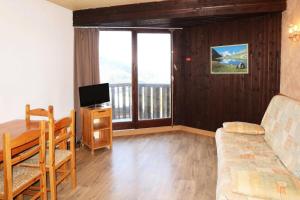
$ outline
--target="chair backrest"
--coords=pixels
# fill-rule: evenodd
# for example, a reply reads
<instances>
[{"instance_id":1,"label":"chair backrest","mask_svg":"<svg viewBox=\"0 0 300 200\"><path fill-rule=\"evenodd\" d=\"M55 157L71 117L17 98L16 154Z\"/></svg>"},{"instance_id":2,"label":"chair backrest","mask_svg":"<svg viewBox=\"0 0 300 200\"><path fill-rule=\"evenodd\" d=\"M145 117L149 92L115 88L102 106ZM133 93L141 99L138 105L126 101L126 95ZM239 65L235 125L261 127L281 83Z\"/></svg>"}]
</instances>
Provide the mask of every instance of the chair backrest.
<instances>
[{"instance_id":1,"label":"chair backrest","mask_svg":"<svg viewBox=\"0 0 300 200\"><path fill-rule=\"evenodd\" d=\"M54 110L52 105L48 106L48 110L40 108L32 109L31 109L29 104L27 104L26 107L26 126L28 127L30 126L31 116L44 117L46 117L49 122L51 118L52 119L54 120Z\"/></svg>"},{"instance_id":2,"label":"chair backrest","mask_svg":"<svg viewBox=\"0 0 300 200\"><path fill-rule=\"evenodd\" d=\"M54 164L55 158L55 150L58 146L59 149L67 149L67 142L70 141L70 150L75 153L75 112L73 109L70 113L70 116L61 119L56 122L53 121L53 119L50 119L49 126L49 159L50 163Z\"/></svg>"},{"instance_id":3,"label":"chair backrest","mask_svg":"<svg viewBox=\"0 0 300 200\"><path fill-rule=\"evenodd\" d=\"M13 184L12 167L38 153L39 153L39 161L41 170L45 170L45 121L41 121L40 124L41 129L37 130L30 130L22 133L21 135L14 139L11 139L10 133L4 133L3 138L3 155L4 161L3 159L4 169L4 192L5 196L8 199L13 196Z\"/></svg>"}]
</instances>

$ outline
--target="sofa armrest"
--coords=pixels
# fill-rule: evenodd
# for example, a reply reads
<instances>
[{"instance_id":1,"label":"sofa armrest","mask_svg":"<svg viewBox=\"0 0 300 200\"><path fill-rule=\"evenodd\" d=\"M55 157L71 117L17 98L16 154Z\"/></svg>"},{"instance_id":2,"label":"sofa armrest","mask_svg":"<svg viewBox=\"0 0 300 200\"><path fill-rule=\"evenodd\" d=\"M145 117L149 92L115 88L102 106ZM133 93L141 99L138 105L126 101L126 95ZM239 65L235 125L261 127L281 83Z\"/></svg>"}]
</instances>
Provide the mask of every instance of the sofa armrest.
<instances>
[{"instance_id":1,"label":"sofa armrest","mask_svg":"<svg viewBox=\"0 0 300 200\"><path fill-rule=\"evenodd\" d=\"M248 134L257 135L261 135L265 134L265 131L263 127L257 124L242 122L224 122L223 124L223 128L225 132L234 133Z\"/></svg>"}]
</instances>

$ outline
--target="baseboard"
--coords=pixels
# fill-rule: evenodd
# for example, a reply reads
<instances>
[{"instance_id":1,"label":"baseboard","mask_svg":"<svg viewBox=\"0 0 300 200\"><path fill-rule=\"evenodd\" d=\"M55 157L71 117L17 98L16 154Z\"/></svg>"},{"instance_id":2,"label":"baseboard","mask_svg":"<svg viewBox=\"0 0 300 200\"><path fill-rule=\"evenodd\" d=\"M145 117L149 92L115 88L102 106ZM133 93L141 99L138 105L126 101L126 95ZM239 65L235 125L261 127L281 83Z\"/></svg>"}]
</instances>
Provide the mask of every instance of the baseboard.
<instances>
[{"instance_id":1,"label":"baseboard","mask_svg":"<svg viewBox=\"0 0 300 200\"><path fill-rule=\"evenodd\" d=\"M181 130L180 127L181 126L163 126L161 127L144 128L138 129L133 129L119 130L113 131L113 137L128 136L139 135L150 134L161 133L175 131Z\"/></svg>"},{"instance_id":2,"label":"baseboard","mask_svg":"<svg viewBox=\"0 0 300 200\"><path fill-rule=\"evenodd\" d=\"M174 126L166 126L149 128L135 129L119 130L113 131L113 137L131 136L140 135L152 134L161 133L165 133L175 131L182 131L186 132L200 135L210 137L215 137L215 132L208 131L200 129L190 127L181 125L176 125Z\"/></svg>"},{"instance_id":3,"label":"baseboard","mask_svg":"<svg viewBox=\"0 0 300 200\"><path fill-rule=\"evenodd\" d=\"M214 139L215 135L215 132L204 130L190 127L186 126L180 126L182 131L188 132L190 133L197 134L209 137L213 137Z\"/></svg>"}]
</instances>

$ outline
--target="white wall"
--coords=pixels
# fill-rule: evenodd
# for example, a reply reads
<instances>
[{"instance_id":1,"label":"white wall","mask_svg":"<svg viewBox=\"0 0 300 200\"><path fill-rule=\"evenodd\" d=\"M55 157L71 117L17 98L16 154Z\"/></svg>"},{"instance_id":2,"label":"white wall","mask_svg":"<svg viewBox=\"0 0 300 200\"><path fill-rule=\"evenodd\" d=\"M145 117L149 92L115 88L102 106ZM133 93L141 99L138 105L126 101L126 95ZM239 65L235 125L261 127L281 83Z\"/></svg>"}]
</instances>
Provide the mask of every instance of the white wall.
<instances>
[{"instance_id":1,"label":"white wall","mask_svg":"<svg viewBox=\"0 0 300 200\"><path fill-rule=\"evenodd\" d=\"M0 123L14 119L20 119L24 118L25 108L25 104L29 103L34 107L46 107L51 103L54 107L55 117L58 118L67 115L73 107L73 42L72 11L56 5L45 0L0 0Z\"/></svg>"}]
</instances>

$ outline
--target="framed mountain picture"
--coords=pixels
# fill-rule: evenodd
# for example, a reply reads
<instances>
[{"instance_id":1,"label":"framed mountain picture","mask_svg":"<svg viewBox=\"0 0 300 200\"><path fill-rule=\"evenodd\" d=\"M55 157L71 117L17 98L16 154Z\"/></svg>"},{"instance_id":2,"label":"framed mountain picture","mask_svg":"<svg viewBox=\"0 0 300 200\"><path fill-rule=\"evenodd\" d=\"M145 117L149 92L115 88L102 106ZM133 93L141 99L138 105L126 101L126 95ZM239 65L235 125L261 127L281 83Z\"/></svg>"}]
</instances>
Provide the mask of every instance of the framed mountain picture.
<instances>
[{"instance_id":1,"label":"framed mountain picture","mask_svg":"<svg viewBox=\"0 0 300 200\"><path fill-rule=\"evenodd\" d=\"M218 46L211 47L211 74L248 74L249 72L249 63L248 44L238 44L234 45Z\"/></svg>"}]
</instances>

